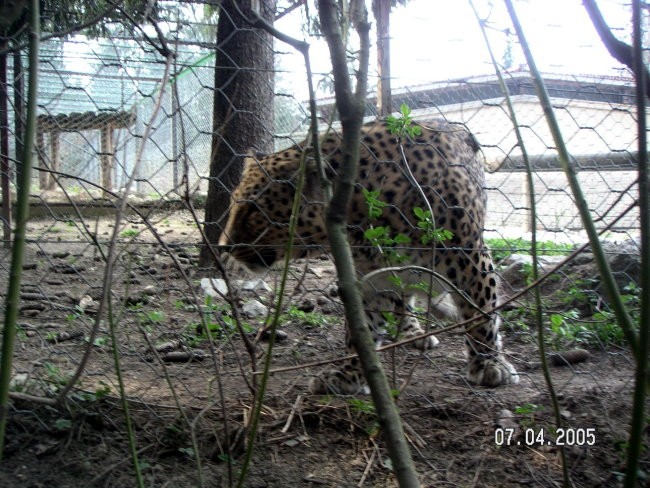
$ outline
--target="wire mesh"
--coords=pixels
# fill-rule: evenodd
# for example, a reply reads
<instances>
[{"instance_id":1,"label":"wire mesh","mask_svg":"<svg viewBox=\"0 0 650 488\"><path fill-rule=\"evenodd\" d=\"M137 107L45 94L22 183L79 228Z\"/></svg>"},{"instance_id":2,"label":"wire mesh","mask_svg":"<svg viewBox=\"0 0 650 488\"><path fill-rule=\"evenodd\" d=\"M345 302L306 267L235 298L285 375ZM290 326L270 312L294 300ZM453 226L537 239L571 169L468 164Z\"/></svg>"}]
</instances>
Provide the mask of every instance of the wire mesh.
<instances>
[{"instance_id":1,"label":"wire mesh","mask_svg":"<svg viewBox=\"0 0 650 488\"><path fill-rule=\"evenodd\" d=\"M229 271L230 292L223 281L207 282L197 272L201 240L200 229L212 150L215 54L214 17L205 15L201 4L162 2L165 14L158 21L175 56L168 84L163 86L164 59L142 33L127 22L105 24L109 37L68 36L42 42L38 110L40 129L37 145L40 168L32 181L32 218L29 223L10 419L14 419L9 460L0 475L26 487L36 479L69 487L79 480L112 487L128 482L118 380L113 351L117 351L151 486L227 483L227 464L240 456L251 402L267 346L264 326L276 308L280 280L277 268L255 278ZM500 311L506 353L523 378L520 384L491 390L465 382L462 333L440 333L441 346L423 353L403 346L383 353L384 366L397 389L411 445L425 485L555 486L561 478L547 388L542 376L529 295L516 295L531 282L530 235L533 224L541 241L543 271L548 271L587 240L527 71L512 69L506 78L533 168L537 215L531 219L524 167L497 81L491 74L395 88L393 105L407 104L423 125L440 118L466 126L479 140L487 172L488 205L485 234L503 282L503 301L516 297ZM335 486L390 484L390 472L368 399L312 397L306 392L309 379L345 352L345 333L335 271L324 248L313 257L291 262L272 366L274 370L264 410L258 464L252 471L251 485L285 486L286 480ZM548 277L541 286L548 346L554 354L585 348L589 360L557 362L551 369L567 429L597 431L595 447L573 441L567 447L576 486L614 485L619 482L635 365L607 302L589 248ZM620 77L549 73L544 77L613 271L631 313L638 318L640 245L635 162L637 141L633 80L626 74ZM278 65L273 139L280 150L307 136L307 104L296 79L300 69ZM53 398L79 367L83 372L71 395L70 412L54 414L31 397ZM17 169L15 105L10 107L8 128L12 186ZM111 249L115 254L115 269L108 282L109 307L98 317ZM320 92L318 115L326 120L334 114L333 99ZM0 283L8 282L11 252L0 248ZM496 430L511 429L516 435L513 445L497 445ZM136 180L122 219L118 221L125 187L132 175ZM64 463L48 462L50 472L41 471L34 465L54 458L59 450L66 452ZM14 103L16 71L9 65L8 101ZM42 430L39 442L20 434L30 428ZM102 445L94 451L83 444L84 435ZM433 329L444 324L431 317L422 319ZM372 96L368 101L367 118L376 116ZM543 442L526 437L542 432ZM275 44L278 58L285 48ZM187 188L193 199L183 200Z\"/></svg>"}]
</instances>

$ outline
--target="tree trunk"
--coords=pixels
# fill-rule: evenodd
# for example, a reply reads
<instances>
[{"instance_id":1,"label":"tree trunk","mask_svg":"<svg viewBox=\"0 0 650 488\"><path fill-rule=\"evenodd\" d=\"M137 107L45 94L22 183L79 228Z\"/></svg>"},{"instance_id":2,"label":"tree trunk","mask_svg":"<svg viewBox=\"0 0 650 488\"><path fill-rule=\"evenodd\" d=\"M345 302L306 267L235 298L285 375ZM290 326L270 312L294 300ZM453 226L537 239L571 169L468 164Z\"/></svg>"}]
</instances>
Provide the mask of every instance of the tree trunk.
<instances>
[{"instance_id":1,"label":"tree trunk","mask_svg":"<svg viewBox=\"0 0 650 488\"><path fill-rule=\"evenodd\" d=\"M8 108L7 65L7 54L3 52L0 56L0 186L2 194L2 206L3 236L4 246L8 248L11 247L11 207L10 184L9 145ZM4 40L0 42L0 50L4 49L8 46L8 42Z\"/></svg>"},{"instance_id":2,"label":"tree trunk","mask_svg":"<svg viewBox=\"0 0 650 488\"><path fill-rule=\"evenodd\" d=\"M24 94L24 80L25 78L22 63L21 52L18 50L13 53L13 73L14 109L14 131L16 170L16 180L17 184L22 181L22 165L24 145L24 113L25 109ZM22 190L18 187L17 191Z\"/></svg>"},{"instance_id":3,"label":"tree trunk","mask_svg":"<svg viewBox=\"0 0 650 488\"><path fill-rule=\"evenodd\" d=\"M239 181L244 157L249 149L270 153L273 148L274 116L273 104L274 86L273 36L259 29L251 28L249 21L254 19L249 2L226 0L221 2L217 30L217 46L215 72L215 88L213 110L213 127L210 171L204 228L208 242L201 248L200 267L213 267L214 256L209 246L217 242L228 212L230 194ZM262 0L259 15L272 25L274 17L276 0Z\"/></svg>"},{"instance_id":4,"label":"tree trunk","mask_svg":"<svg viewBox=\"0 0 650 488\"><path fill-rule=\"evenodd\" d=\"M373 0L372 5L373 12L377 25L377 66L379 77L377 89L377 107L378 115L382 117L390 115L392 111L391 76L390 61L390 22L391 0Z\"/></svg>"}]
</instances>

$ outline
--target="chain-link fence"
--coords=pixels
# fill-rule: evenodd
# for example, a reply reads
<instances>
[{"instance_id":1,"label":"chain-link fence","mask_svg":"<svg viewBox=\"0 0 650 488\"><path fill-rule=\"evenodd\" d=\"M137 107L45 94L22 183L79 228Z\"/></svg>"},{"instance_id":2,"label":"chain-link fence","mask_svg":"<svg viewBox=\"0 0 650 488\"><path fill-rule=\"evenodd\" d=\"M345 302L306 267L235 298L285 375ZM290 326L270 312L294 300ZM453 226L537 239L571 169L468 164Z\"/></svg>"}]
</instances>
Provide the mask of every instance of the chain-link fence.
<instances>
[{"instance_id":1,"label":"chain-link fence","mask_svg":"<svg viewBox=\"0 0 650 488\"><path fill-rule=\"evenodd\" d=\"M7 443L0 478L12 486L125 486L132 483L124 416L132 419L136 449L147 486L227 486L241 466L253 400L269 343L265 327L282 299L269 383L248 486L392 486L391 466L379 436L380 428L370 397L311 396L306 386L330 361L345 356L345 329L336 275L325 248L313 257L292 261L285 287L278 268L255 277L233 272L203 276L198 272L202 218L212 155L214 75L219 66L220 40L213 39L218 17L206 4L163 2L156 24L164 37L125 20L104 24L101 36L76 34L42 41L37 140L38 167L30 187L32 219L28 223ZM614 315L589 247L563 265L562 260L588 241L527 70L513 70L505 77L532 165L534 188L530 186L497 78L487 75L394 89L393 103L409 105L414 119L425 124L441 118L466 126L478 139L487 171L488 210L484 233L502 280L502 326L506 355L521 375L520 383L491 390L468 383L464 378L463 335L458 330L437 334L441 344L428 352L401 346L381 353L395 390L418 468L425 486L557 486L562 478L558 433L541 364L532 295L520 292L532 283L531 229L538 230L541 272L555 271L540 285L550 371L560 408L568 466L576 486L616 486L623 477L635 362ZM629 314L638 322L640 301L640 233L636 163L638 138L632 78L548 73L544 77L586 197ZM308 110L299 69L278 64L273 139L278 150L299 141L307 134ZM25 72L26 49L19 49L7 73L9 174L13 199L21 142L21 108L15 104ZM0 250L0 283L10 280L11 244ZM321 93L317 106L322 121L332 117L334 101ZM54 401L75 377L64 408L54 408ZM175 52L167 78L161 46ZM430 330L450 324L421 313ZM124 207L121 199L130 178L135 181ZM531 217L529 199L532 191L539 210ZM366 116L374 118L376 101L370 97ZM276 56L281 59L285 45L275 44Z\"/></svg>"}]
</instances>

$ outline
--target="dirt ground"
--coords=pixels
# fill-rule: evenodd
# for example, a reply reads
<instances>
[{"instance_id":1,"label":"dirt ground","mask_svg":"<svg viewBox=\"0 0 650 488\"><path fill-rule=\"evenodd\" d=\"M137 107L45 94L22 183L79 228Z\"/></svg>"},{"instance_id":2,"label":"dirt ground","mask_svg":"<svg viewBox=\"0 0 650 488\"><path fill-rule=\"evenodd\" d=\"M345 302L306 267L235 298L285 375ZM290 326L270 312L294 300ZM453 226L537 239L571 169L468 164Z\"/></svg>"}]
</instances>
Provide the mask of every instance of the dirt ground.
<instances>
[{"instance_id":1,"label":"dirt ground","mask_svg":"<svg viewBox=\"0 0 650 488\"><path fill-rule=\"evenodd\" d=\"M0 487L119 487L136 485L130 451L136 449L145 487L228 486L241 470L244 460L245 434L242 429L250 414L252 360L221 299L206 302L196 270L199 236L190 214L179 212L152 217L158 239L136 217L119 229L119 252L111 285L113 321L103 320L91 346L89 340L104 282L106 244L113 230L111 218L42 217L29 223L14 369L13 399L10 408L4 457L0 465ZM463 377L462 337L457 333L439 334L440 346L425 354L410 348L400 348L381 354L392 382L402 390L397 400L423 487L553 487L562 485L560 450L555 444L554 416L533 332L506 322L503 328L506 349L521 376L520 384L491 389L469 385ZM323 366L276 372L270 379L245 487L396 487L387 452L369 397L312 396L306 389L309 381ZM589 360L569 366L551 366L551 375L560 406L569 472L575 487L620 486L623 473L634 375L633 360L627 350L611 346L591 349ZM334 269L328 260L320 259L292 263L278 340L271 356L273 369L339 357L343 351L342 309L336 293ZM87 349L91 350L78 384L63 405L55 407L20 394L52 398L77 370ZM272 305L273 291L241 291L241 303L254 299ZM10 252L0 251L0 283L8 282ZM248 338L252 342L264 318L245 318ZM268 342L260 339L254 357L258 370L264 363ZM118 359L128 403L120 399L115 363ZM131 448L126 433L125 406L136 436ZM215 340L207 341L199 314L206 316ZM196 360L180 362L161 358L170 351ZM264 278L271 288L277 287L280 274L274 271ZM650 473L650 456L646 450L641 471ZM500 434L514 432L509 441Z\"/></svg>"}]
</instances>

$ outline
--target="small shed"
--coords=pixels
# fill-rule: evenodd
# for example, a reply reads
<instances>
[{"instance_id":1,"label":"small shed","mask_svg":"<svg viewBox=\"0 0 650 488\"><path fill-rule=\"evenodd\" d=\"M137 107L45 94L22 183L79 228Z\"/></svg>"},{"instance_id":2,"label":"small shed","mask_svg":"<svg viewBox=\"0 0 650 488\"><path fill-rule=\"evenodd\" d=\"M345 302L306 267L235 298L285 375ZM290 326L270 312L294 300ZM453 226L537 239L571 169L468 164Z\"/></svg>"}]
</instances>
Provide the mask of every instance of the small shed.
<instances>
[{"instance_id":1,"label":"small shed","mask_svg":"<svg viewBox=\"0 0 650 488\"><path fill-rule=\"evenodd\" d=\"M39 186L42 191L52 189L55 185L54 175L60 169L59 140L59 133L64 132L75 132L93 130L99 130L101 134L100 143L100 160L101 174L100 183L103 188L111 189L113 185L112 178L114 167L113 129L127 128L135 124L135 113L123 111L101 111L52 115L46 114L37 116L37 149L40 166L53 172L41 171L39 177ZM49 159L46 151L45 134L49 134Z\"/></svg>"}]
</instances>

